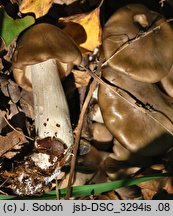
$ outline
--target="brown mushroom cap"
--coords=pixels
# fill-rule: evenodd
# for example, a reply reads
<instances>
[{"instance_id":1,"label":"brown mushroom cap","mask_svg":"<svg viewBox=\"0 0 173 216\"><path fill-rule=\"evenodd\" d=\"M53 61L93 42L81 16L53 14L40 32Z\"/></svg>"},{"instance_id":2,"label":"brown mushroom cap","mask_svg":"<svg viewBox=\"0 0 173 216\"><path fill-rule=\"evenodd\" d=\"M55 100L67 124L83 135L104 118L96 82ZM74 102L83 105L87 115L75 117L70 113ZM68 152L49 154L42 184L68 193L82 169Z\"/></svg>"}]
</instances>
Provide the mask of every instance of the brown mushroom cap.
<instances>
[{"instance_id":1,"label":"brown mushroom cap","mask_svg":"<svg viewBox=\"0 0 173 216\"><path fill-rule=\"evenodd\" d=\"M166 94L172 97L173 97L173 65L170 71L167 76L164 77L159 83L159 84Z\"/></svg>"},{"instance_id":2,"label":"brown mushroom cap","mask_svg":"<svg viewBox=\"0 0 173 216\"><path fill-rule=\"evenodd\" d=\"M99 88L99 103L103 117L104 122L106 126L109 130L120 143L128 150L133 153L137 153L144 156L154 156L162 154L170 148L173 144L173 136L169 134L165 127L169 129L169 131L173 132L173 108L172 101L169 101L167 97L164 96L156 85L137 81L124 74L118 72L107 66L102 72L102 76L111 83L122 88L119 89L120 94L127 100L131 102L135 106L133 106L125 101L107 87L101 85ZM141 108L139 106L145 106L147 110ZM158 122L162 124L164 127L162 127ZM158 121L156 121L150 117L154 118ZM147 114L148 112L151 116L151 117ZM136 104L140 104L137 106Z\"/></svg>"},{"instance_id":3,"label":"brown mushroom cap","mask_svg":"<svg viewBox=\"0 0 173 216\"><path fill-rule=\"evenodd\" d=\"M167 75L173 63L173 30L169 23L159 14L155 12L150 10L144 6L139 4L130 4L115 12L105 25L103 32L103 45L104 53L106 60L113 56L116 51L127 42L129 42L128 46L115 55L112 59L107 62L113 68L128 75L137 80L146 82L150 83L154 83L159 81L166 75ZM160 28L145 36L134 42L131 41L142 33L142 34L155 28L156 26L160 26Z\"/></svg>"},{"instance_id":4,"label":"brown mushroom cap","mask_svg":"<svg viewBox=\"0 0 173 216\"><path fill-rule=\"evenodd\" d=\"M49 59L56 59L59 65L64 63L70 66L74 64L80 64L81 60L81 54L79 50L74 42L69 36L56 26L50 24L42 23L43 24L38 24L28 29L20 38L18 42L16 50L13 57L13 71L14 77L17 83L22 87L26 89L28 88L27 86L31 85L28 79L26 78L24 73L26 66L36 64L45 61ZM62 78L68 75L70 71L69 69L65 70L60 70L60 77Z\"/></svg>"},{"instance_id":5,"label":"brown mushroom cap","mask_svg":"<svg viewBox=\"0 0 173 216\"><path fill-rule=\"evenodd\" d=\"M92 140L91 140L93 147L94 145L97 149L102 150L108 150L112 148L113 144L113 137L111 133L109 131L104 124L96 122L93 122L90 128L92 136Z\"/></svg>"}]
</instances>

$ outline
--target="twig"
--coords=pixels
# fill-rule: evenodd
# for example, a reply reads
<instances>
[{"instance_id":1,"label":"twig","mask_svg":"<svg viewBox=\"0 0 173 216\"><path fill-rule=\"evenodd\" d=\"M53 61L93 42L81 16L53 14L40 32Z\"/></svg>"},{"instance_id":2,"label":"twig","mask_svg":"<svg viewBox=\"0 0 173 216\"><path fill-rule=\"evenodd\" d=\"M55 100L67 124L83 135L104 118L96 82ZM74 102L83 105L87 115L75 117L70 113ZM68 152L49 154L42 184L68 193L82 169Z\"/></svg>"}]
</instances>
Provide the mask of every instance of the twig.
<instances>
[{"instance_id":1,"label":"twig","mask_svg":"<svg viewBox=\"0 0 173 216\"><path fill-rule=\"evenodd\" d=\"M34 141L34 139L26 135L25 135L18 130L10 124L6 117L5 118L5 114L4 116L1 109L0 112L1 115L4 119L7 124L15 131L21 135L25 136L26 138L32 141Z\"/></svg>"},{"instance_id":2,"label":"twig","mask_svg":"<svg viewBox=\"0 0 173 216\"><path fill-rule=\"evenodd\" d=\"M104 1L105 0L101 0L101 2L99 4L97 8L99 8L103 5Z\"/></svg>"},{"instance_id":3,"label":"twig","mask_svg":"<svg viewBox=\"0 0 173 216\"><path fill-rule=\"evenodd\" d=\"M103 61L102 67L108 64L109 61L111 60L118 54L123 50L133 43L134 43L144 37L145 37L150 34L157 30L159 30L163 24L168 23L173 21L173 18L169 19L152 29L144 33L142 33L138 35L134 38L129 41L128 41L123 44L113 53L111 57L109 57L104 63Z\"/></svg>"},{"instance_id":4,"label":"twig","mask_svg":"<svg viewBox=\"0 0 173 216\"><path fill-rule=\"evenodd\" d=\"M71 187L74 175L75 165L77 153L78 148L80 139L81 131L82 131L82 127L86 110L87 110L88 105L90 101L96 86L97 82L94 80L93 80L90 86L89 91L83 105L80 115L78 123L76 130L75 140L74 144L73 155L71 162L71 167L69 177L68 183L66 196L66 200L68 200L70 198L71 192Z\"/></svg>"}]
</instances>

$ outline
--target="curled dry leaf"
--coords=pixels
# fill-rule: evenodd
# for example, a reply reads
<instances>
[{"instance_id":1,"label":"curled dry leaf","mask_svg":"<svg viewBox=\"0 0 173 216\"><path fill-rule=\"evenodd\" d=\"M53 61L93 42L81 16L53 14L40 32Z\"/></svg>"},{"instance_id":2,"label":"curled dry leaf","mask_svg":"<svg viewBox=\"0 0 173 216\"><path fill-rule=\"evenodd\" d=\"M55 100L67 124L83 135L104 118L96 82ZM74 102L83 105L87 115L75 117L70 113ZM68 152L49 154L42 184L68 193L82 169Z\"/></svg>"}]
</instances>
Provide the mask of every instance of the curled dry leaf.
<instances>
[{"instance_id":1,"label":"curled dry leaf","mask_svg":"<svg viewBox=\"0 0 173 216\"><path fill-rule=\"evenodd\" d=\"M12 102L15 103L17 103L19 100L21 96L20 94L20 90L17 84L11 80L8 80L8 83L7 81L5 86L5 83L1 88L1 90L6 97L10 97Z\"/></svg>"},{"instance_id":2,"label":"curled dry leaf","mask_svg":"<svg viewBox=\"0 0 173 216\"><path fill-rule=\"evenodd\" d=\"M0 115L0 133L2 130L6 125L6 123L2 115Z\"/></svg>"},{"instance_id":3,"label":"curled dry leaf","mask_svg":"<svg viewBox=\"0 0 173 216\"><path fill-rule=\"evenodd\" d=\"M65 18L61 18L61 21L66 24L66 27L64 29L75 41L78 44L80 44L80 47L87 50L92 51L101 44L101 35L102 33L101 28L99 15L100 13L100 8L96 8L96 9L88 13L85 13L72 16ZM74 29L74 23L77 23L81 25L84 29L86 34L85 37L86 37L85 41L79 42L80 39L81 41L81 37L79 37L79 32ZM84 37L84 35L80 35L82 36L83 39ZM82 34L83 34L82 30L81 33Z\"/></svg>"},{"instance_id":4,"label":"curled dry leaf","mask_svg":"<svg viewBox=\"0 0 173 216\"><path fill-rule=\"evenodd\" d=\"M8 158L12 156L14 156L14 152L10 153L12 154L9 153L10 151L15 149L15 150L17 149L18 150L22 148L22 144L23 145L27 142L25 137L23 133L21 132L23 131L13 131L9 133L5 136L0 136L0 156L7 157L8 155ZM16 154L18 153L17 151ZM6 154L7 153L9 154Z\"/></svg>"},{"instance_id":5,"label":"curled dry leaf","mask_svg":"<svg viewBox=\"0 0 173 216\"><path fill-rule=\"evenodd\" d=\"M78 70L74 70L72 71L74 76L75 82L75 84L77 88L84 87L88 85L91 77L88 73L81 71Z\"/></svg>"},{"instance_id":6,"label":"curled dry leaf","mask_svg":"<svg viewBox=\"0 0 173 216\"><path fill-rule=\"evenodd\" d=\"M159 191L161 185L161 181L163 180L157 179L147 182L144 182L139 184L139 187L141 187L142 195L143 193L143 198L146 200L151 200L155 194Z\"/></svg>"},{"instance_id":7,"label":"curled dry leaf","mask_svg":"<svg viewBox=\"0 0 173 216\"><path fill-rule=\"evenodd\" d=\"M9 110L7 110L6 115L7 120L11 120L15 115L19 114L19 108L16 104L12 103L11 103L9 107Z\"/></svg>"},{"instance_id":8,"label":"curled dry leaf","mask_svg":"<svg viewBox=\"0 0 173 216\"><path fill-rule=\"evenodd\" d=\"M44 16L48 11L51 7L53 3L53 0L41 0L43 1L37 0L23 0L20 5L19 8L20 12L23 13L32 13L32 12L34 13L36 18L38 18Z\"/></svg>"},{"instance_id":9,"label":"curled dry leaf","mask_svg":"<svg viewBox=\"0 0 173 216\"><path fill-rule=\"evenodd\" d=\"M138 185L141 189L141 190L144 200L150 200L161 190L165 187L166 183L168 178L161 178L159 179L153 179L153 180L140 183ZM163 166L161 165L163 164L156 164L147 169L143 172L142 171L142 175L149 175L154 173L158 173L163 172L165 171ZM140 177L141 175L140 173L137 177Z\"/></svg>"}]
</instances>

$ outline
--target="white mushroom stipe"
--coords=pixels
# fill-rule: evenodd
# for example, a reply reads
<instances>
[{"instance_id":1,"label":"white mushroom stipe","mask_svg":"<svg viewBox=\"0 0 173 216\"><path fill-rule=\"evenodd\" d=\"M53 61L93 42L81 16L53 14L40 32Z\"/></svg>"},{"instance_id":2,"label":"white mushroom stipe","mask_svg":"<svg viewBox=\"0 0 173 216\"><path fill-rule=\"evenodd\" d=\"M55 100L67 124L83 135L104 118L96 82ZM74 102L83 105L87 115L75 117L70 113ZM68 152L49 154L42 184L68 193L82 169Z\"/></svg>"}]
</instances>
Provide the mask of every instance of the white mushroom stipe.
<instances>
[{"instance_id":1,"label":"white mushroom stipe","mask_svg":"<svg viewBox=\"0 0 173 216\"><path fill-rule=\"evenodd\" d=\"M43 62L36 64L28 66L26 67L31 67L32 86L33 90L34 100L35 124L38 139L43 139L47 137L55 137L56 139L61 141L67 145L67 148L73 144L73 135L71 126L69 110L63 88L59 76L58 69L56 64L56 60L50 59Z\"/></svg>"}]
</instances>

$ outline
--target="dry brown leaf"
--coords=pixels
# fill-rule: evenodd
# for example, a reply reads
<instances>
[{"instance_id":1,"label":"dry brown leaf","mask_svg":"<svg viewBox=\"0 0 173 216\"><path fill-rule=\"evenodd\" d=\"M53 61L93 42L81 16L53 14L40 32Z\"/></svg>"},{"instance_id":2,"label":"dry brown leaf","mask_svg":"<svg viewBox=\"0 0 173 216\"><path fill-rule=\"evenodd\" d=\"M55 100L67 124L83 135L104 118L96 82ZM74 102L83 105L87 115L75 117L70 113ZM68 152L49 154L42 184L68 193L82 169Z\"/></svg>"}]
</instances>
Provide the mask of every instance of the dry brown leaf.
<instances>
[{"instance_id":1,"label":"dry brown leaf","mask_svg":"<svg viewBox=\"0 0 173 216\"><path fill-rule=\"evenodd\" d=\"M19 8L20 12L23 13L34 13L36 18L36 19L45 15L51 7L53 3L53 0L40 0L42 1L38 0L23 0L20 5Z\"/></svg>"},{"instance_id":2,"label":"dry brown leaf","mask_svg":"<svg viewBox=\"0 0 173 216\"><path fill-rule=\"evenodd\" d=\"M137 185L141 188L141 189L144 200L151 200L155 194L157 194L160 189L162 188L163 184L163 180L162 178L160 179L154 179L150 181L143 182ZM163 164L157 164L159 165L154 165L147 169L141 174L144 175L148 175L156 173L160 173L162 170L163 172L164 166L161 165ZM138 176L136 177L138 177L142 176L140 175Z\"/></svg>"},{"instance_id":3,"label":"dry brown leaf","mask_svg":"<svg viewBox=\"0 0 173 216\"><path fill-rule=\"evenodd\" d=\"M138 185L132 185L134 186L130 186L122 187L116 190L116 191L119 196L121 200L134 200L139 199L143 196L142 195L140 187L136 186Z\"/></svg>"},{"instance_id":4,"label":"dry brown leaf","mask_svg":"<svg viewBox=\"0 0 173 216\"><path fill-rule=\"evenodd\" d=\"M4 119L4 118L1 114L0 117L0 133L1 131L6 125L7 124L5 120Z\"/></svg>"},{"instance_id":5,"label":"dry brown leaf","mask_svg":"<svg viewBox=\"0 0 173 216\"><path fill-rule=\"evenodd\" d=\"M5 136L0 136L0 156L7 157L7 155L9 159L9 156L14 156L13 152L10 154L9 152L13 149L19 149L17 150L21 149L22 145L26 143L27 142L25 137L21 131L20 132L18 131L13 131L9 133ZM18 153L16 152L15 152L16 154ZM9 154L6 154L7 153Z\"/></svg>"},{"instance_id":6,"label":"dry brown leaf","mask_svg":"<svg viewBox=\"0 0 173 216\"><path fill-rule=\"evenodd\" d=\"M102 34L99 16L100 12L100 8L96 8L96 9L88 13L79 14L74 16L72 16L65 18L61 18L60 20L68 25L64 28L64 32L65 31L74 39L77 44L80 44L80 48L87 49L85 50L92 51L101 44L101 32ZM85 36L84 33L81 31L76 31L76 27L75 29L73 23L76 23L81 25L85 31ZM81 41L81 38L85 39L85 41Z\"/></svg>"},{"instance_id":7,"label":"dry brown leaf","mask_svg":"<svg viewBox=\"0 0 173 216\"><path fill-rule=\"evenodd\" d=\"M4 84L1 88L1 90L6 97L10 97L12 102L15 103L17 103L19 100L21 96L20 94L20 90L18 85L14 82L12 80L8 80L8 82L6 82L6 86L4 81Z\"/></svg>"},{"instance_id":8,"label":"dry brown leaf","mask_svg":"<svg viewBox=\"0 0 173 216\"><path fill-rule=\"evenodd\" d=\"M88 85L91 77L88 73L81 71L78 70L74 70L72 71L74 76L75 82L75 84L77 88L84 87Z\"/></svg>"},{"instance_id":9,"label":"dry brown leaf","mask_svg":"<svg viewBox=\"0 0 173 216\"><path fill-rule=\"evenodd\" d=\"M161 182L160 183L160 179L156 179L151 181L145 182L143 182L137 185L140 187L141 187L141 189L144 200L151 200L155 194L159 191Z\"/></svg>"}]
</instances>

